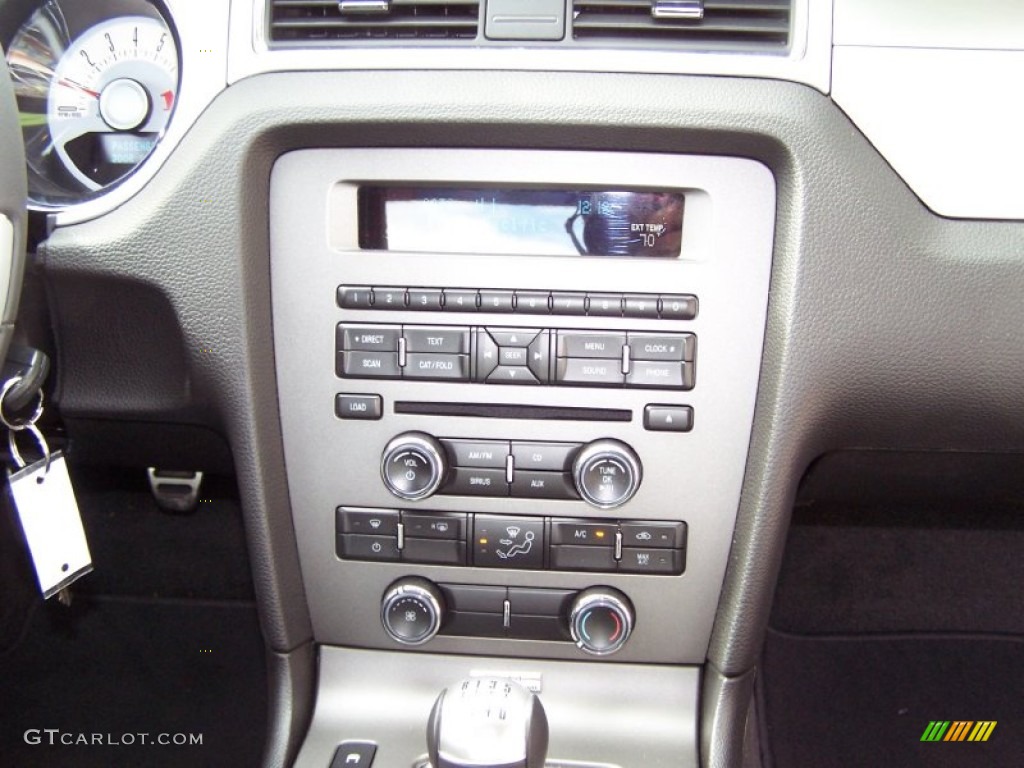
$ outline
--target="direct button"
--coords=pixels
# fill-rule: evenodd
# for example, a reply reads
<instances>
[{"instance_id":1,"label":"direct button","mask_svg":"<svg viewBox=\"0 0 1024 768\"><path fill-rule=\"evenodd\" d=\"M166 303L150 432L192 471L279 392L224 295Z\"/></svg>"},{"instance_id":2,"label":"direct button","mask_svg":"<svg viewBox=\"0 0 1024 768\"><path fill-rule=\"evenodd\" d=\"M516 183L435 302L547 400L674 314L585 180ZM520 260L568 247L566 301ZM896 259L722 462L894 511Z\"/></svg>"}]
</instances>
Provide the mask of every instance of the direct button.
<instances>
[{"instance_id":1,"label":"direct button","mask_svg":"<svg viewBox=\"0 0 1024 768\"><path fill-rule=\"evenodd\" d=\"M469 354L469 329L465 327L417 327L405 326L404 333L408 353L430 353Z\"/></svg>"},{"instance_id":2,"label":"direct button","mask_svg":"<svg viewBox=\"0 0 1024 768\"><path fill-rule=\"evenodd\" d=\"M336 416L341 419L364 420L376 420L382 417L382 397L377 395L337 394L335 404Z\"/></svg>"}]
</instances>

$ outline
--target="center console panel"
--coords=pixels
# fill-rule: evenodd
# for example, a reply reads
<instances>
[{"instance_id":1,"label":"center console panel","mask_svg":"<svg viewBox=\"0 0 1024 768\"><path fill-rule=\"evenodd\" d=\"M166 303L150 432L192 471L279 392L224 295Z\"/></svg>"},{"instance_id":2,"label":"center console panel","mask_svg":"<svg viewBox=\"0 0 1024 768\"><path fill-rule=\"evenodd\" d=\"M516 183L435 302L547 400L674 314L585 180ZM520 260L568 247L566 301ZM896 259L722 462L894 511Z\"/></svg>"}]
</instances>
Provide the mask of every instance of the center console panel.
<instances>
[{"instance_id":1,"label":"center console panel","mask_svg":"<svg viewBox=\"0 0 1024 768\"><path fill-rule=\"evenodd\" d=\"M320 644L406 652L613 662L703 664L729 552L753 417L767 304L775 205L774 179L758 162L735 158L557 151L326 149L294 151L277 161L271 183L272 300L278 387L292 512L315 637Z\"/></svg>"}]
</instances>

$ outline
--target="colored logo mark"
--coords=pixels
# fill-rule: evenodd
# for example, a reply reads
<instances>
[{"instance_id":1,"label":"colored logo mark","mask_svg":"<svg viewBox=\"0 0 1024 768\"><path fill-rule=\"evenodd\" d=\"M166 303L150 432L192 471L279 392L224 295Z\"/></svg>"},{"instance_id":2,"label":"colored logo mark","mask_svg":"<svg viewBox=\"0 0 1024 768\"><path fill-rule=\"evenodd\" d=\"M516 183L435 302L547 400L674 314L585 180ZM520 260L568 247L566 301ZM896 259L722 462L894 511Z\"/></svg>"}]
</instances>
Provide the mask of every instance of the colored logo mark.
<instances>
[{"instance_id":1,"label":"colored logo mark","mask_svg":"<svg viewBox=\"0 0 1024 768\"><path fill-rule=\"evenodd\" d=\"M940 741L953 742L983 742L988 740L997 724L997 721L930 721L919 741L926 742L936 742Z\"/></svg>"}]
</instances>

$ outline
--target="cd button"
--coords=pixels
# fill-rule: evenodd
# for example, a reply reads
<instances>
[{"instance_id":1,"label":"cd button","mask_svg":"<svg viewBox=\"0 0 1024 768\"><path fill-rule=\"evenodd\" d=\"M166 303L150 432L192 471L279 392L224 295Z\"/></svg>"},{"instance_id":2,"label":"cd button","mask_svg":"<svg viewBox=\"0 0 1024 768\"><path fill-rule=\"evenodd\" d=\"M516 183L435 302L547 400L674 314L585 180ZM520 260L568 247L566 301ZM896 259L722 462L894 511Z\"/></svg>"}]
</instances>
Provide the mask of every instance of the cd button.
<instances>
[{"instance_id":1,"label":"cd button","mask_svg":"<svg viewBox=\"0 0 1024 768\"><path fill-rule=\"evenodd\" d=\"M580 445L575 443L541 443L513 442L511 447L516 471L529 470L562 472L571 470L572 460Z\"/></svg>"}]
</instances>

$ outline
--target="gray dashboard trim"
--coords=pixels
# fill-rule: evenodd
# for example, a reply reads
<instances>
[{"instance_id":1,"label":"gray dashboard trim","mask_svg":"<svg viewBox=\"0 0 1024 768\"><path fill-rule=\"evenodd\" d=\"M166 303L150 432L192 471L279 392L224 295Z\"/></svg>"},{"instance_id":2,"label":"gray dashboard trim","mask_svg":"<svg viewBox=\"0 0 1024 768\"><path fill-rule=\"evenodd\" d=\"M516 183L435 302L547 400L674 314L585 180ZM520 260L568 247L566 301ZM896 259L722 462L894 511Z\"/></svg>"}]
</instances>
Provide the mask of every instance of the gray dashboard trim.
<instances>
[{"instance_id":1,"label":"gray dashboard trim","mask_svg":"<svg viewBox=\"0 0 1024 768\"><path fill-rule=\"evenodd\" d=\"M0 353L6 353L7 343L18 308L25 257L26 231L26 191L27 187L24 150L20 141L21 129L18 123L18 111L5 59L0 62L0 146L4 147L0 155L0 215L3 219L3 224L0 228L0 255L0 268L5 272L0 278ZM0 47L0 59L4 50Z\"/></svg>"},{"instance_id":2,"label":"gray dashboard trim","mask_svg":"<svg viewBox=\"0 0 1024 768\"><path fill-rule=\"evenodd\" d=\"M725 154L756 158L771 168L779 184L776 241L764 359L744 489L709 659L725 677L738 677L756 665L797 483L809 461L829 449L856 447L1024 452L1024 349L1019 335L1024 323L1024 225L1008 223L943 220L927 211L832 102L809 87L750 79L501 72L392 72L275 73L239 81L214 101L150 185L104 219L56 230L42 249L62 345L60 400L68 414L203 420L223 430L233 445L265 634L273 649L288 650L310 638L285 482L269 311L268 185L272 162L289 149L322 146L417 146L563 148ZM124 282L148 286L165 298L181 328L177 335L152 341L183 345L189 410L156 399L123 407L106 382L126 361L94 343L115 329L147 325L144 312L120 312L115 302L77 302L84 277L113 289ZM155 385L144 376L132 386L145 390Z\"/></svg>"}]
</instances>

